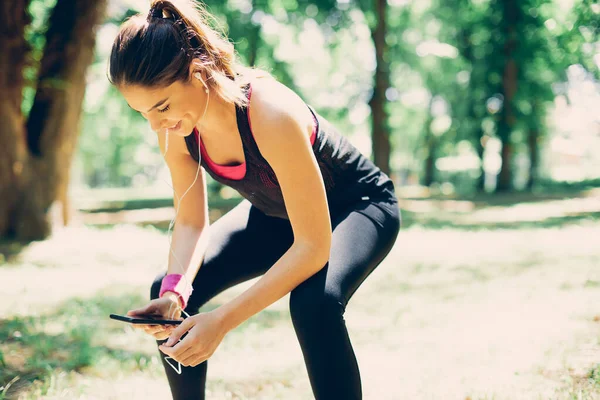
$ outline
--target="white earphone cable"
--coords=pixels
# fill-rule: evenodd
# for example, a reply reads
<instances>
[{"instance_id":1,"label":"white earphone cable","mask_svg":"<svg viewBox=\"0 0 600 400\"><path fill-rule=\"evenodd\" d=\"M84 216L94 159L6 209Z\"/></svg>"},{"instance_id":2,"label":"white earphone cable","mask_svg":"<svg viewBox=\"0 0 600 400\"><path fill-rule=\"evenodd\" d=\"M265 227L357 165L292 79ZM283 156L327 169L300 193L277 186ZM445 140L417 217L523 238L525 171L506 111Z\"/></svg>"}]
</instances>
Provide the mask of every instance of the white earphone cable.
<instances>
[{"instance_id":1,"label":"white earphone cable","mask_svg":"<svg viewBox=\"0 0 600 400\"><path fill-rule=\"evenodd\" d=\"M192 183L180 198L173 187L170 185L173 190L174 195L177 200L177 206L175 211L175 215L171 221L168 228L167 235L169 242L169 254L173 256L174 260L176 261L180 268L187 287L190 288L190 295L193 290L193 288L186 274L183 266L173 251L172 246L172 231L183 200L186 195L196 183L200 172L202 154L201 156L200 138L198 134L198 166L195 177ZM207 99L204 111L201 118L203 119L207 111L210 98L210 92L204 81L199 76L199 74L193 75L202 82L206 89ZM168 150L169 134L168 128L166 131L166 138L165 151L162 158L165 159ZM180 309L188 318L190 316L177 302L175 312ZM171 313L172 307L176 303L173 303L168 312L169 316L175 316Z\"/></svg>"}]
</instances>

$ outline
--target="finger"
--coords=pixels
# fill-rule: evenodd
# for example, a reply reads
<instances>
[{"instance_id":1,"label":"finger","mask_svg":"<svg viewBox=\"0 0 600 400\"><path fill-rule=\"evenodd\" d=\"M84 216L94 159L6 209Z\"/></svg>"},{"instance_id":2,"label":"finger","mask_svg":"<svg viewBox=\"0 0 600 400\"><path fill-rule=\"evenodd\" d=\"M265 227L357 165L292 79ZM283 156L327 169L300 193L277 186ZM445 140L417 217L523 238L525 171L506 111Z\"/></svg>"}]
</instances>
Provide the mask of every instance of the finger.
<instances>
[{"instance_id":1,"label":"finger","mask_svg":"<svg viewBox=\"0 0 600 400\"><path fill-rule=\"evenodd\" d=\"M189 365L189 367L195 367L204 362L205 361L207 361L203 358L197 358L196 360L192 361Z\"/></svg>"},{"instance_id":2,"label":"finger","mask_svg":"<svg viewBox=\"0 0 600 400\"><path fill-rule=\"evenodd\" d=\"M183 359L180 363L185 366L191 366L193 367L199 364L201 359L197 354L193 354Z\"/></svg>"},{"instance_id":3,"label":"finger","mask_svg":"<svg viewBox=\"0 0 600 400\"><path fill-rule=\"evenodd\" d=\"M178 361L188 356L190 352L194 351L194 347L189 339L187 337L178 343L173 346L167 346L166 344L168 341L159 346L159 349L170 356ZM169 337L169 341L173 337L172 334Z\"/></svg>"},{"instance_id":4,"label":"finger","mask_svg":"<svg viewBox=\"0 0 600 400\"><path fill-rule=\"evenodd\" d=\"M196 357L197 357L197 355L198 349L194 348L194 346L190 346L186 347L182 347L179 349L175 349L173 350L172 357L177 359L178 360L185 360L190 361Z\"/></svg>"},{"instance_id":5,"label":"finger","mask_svg":"<svg viewBox=\"0 0 600 400\"><path fill-rule=\"evenodd\" d=\"M148 325L136 324L132 324L134 323L130 324L131 327L135 329L144 330L148 327Z\"/></svg>"},{"instance_id":6,"label":"finger","mask_svg":"<svg viewBox=\"0 0 600 400\"><path fill-rule=\"evenodd\" d=\"M169 340L165 344L165 346L172 346L177 343L183 334L193 327L193 320L190 318L186 319L172 331Z\"/></svg>"},{"instance_id":7,"label":"finger","mask_svg":"<svg viewBox=\"0 0 600 400\"><path fill-rule=\"evenodd\" d=\"M169 333L170 335L175 329L175 327L170 325L165 327L165 331Z\"/></svg>"},{"instance_id":8,"label":"finger","mask_svg":"<svg viewBox=\"0 0 600 400\"><path fill-rule=\"evenodd\" d=\"M173 331L174 328L170 325L161 325L161 327L165 332L169 332L169 333Z\"/></svg>"},{"instance_id":9,"label":"finger","mask_svg":"<svg viewBox=\"0 0 600 400\"><path fill-rule=\"evenodd\" d=\"M182 358L181 365L186 365L184 366L188 367L194 366L194 360L195 362L198 358L198 355L196 354L193 354L189 355L185 355L185 358Z\"/></svg>"},{"instance_id":10,"label":"finger","mask_svg":"<svg viewBox=\"0 0 600 400\"><path fill-rule=\"evenodd\" d=\"M167 328L162 332L166 335L164 339L168 339L172 333L173 329L171 328ZM165 344L166 346L166 341Z\"/></svg>"},{"instance_id":11,"label":"finger","mask_svg":"<svg viewBox=\"0 0 600 400\"><path fill-rule=\"evenodd\" d=\"M169 333L167 332L158 332L160 333L155 333L153 336L158 340L164 340L168 338L169 337Z\"/></svg>"},{"instance_id":12,"label":"finger","mask_svg":"<svg viewBox=\"0 0 600 400\"><path fill-rule=\"evenodd\" d=\"M168 341L163 344L159 347L160 350L169 355L175 359L180 360L184 357L188 357L187 353L193 350L193 346L192 346L190 341L186 338L181 341L174 346L167 346L166 344ZM172 333L169 337L169 341L172 337Z\"/></svg>"},{"instance_id":13,"label":"finger","mask_svg":"<svg viewBox=\"0 0 600 400\"><path fill-rule=\"evenodd\" d=\"M157 325L150 325L144 330L149 334L153 334L163 332L165 331L161 326Z\"/></svg>"},{"instance_id":14,"label":"finger","mask_svg":"<svg viewBox=\"0 0 600 400\"><path fill-rule=\"evenodd\" d=\"M175 358L173 354L173 348L167 346L166 347L164 343L159 345L159 350L165 354L175 359Z\"/></svg>"},{"instance_id":15,"label":"finger","mask_svg":"<svg viewBox=\"0 0 600 400\"><path fill-rule=\"evenodd\" d=\"M145 306L144 307L128 311L127 315L131 316L149 314L155 311L155 307L154 304L149 304Z\"/></svg>"},{"instance_id":16,"label":"finger","mask_svg":"<svg viewBox=\"0 0 600 400\"><path fill-rule=\"evenodd\" d=\"M207 361L209 357L203 356L198 358L190 365L195 366L196 366L203 363Z\"/></svg>"}]
</instances>

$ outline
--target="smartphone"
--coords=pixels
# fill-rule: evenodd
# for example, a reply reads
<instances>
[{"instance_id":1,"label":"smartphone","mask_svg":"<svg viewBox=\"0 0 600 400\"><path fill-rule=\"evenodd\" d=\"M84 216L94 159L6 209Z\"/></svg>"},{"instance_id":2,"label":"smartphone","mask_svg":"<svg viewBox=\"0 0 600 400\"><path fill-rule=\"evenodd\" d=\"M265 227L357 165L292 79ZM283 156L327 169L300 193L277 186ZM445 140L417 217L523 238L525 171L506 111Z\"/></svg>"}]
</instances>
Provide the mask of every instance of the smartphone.
<instances>
[{"instance_id":1,"label":"smartphone","mask_svg":"<svg viewBox=\"0 0 600 400\"><path fill-rule=\"evenodd\" d=\"M114 314L110 314L109 317L112 319L130 323L134 324L157 325L177 325L181 324L184 320L179 320L165 319L161 316L155 315L146 315L130 316L126 316Z\"/></svg>"}]
</instances>

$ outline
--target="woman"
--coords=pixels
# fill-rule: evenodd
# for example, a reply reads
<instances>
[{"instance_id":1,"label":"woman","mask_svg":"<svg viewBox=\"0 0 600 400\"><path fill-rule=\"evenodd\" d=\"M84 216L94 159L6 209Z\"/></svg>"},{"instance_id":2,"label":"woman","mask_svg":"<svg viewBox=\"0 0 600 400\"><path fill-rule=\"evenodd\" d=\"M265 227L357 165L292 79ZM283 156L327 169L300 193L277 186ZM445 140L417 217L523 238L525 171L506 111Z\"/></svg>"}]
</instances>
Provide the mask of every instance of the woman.
<instances>
[{"instance_id":1,"label":"woman","mask_svg":"<svg viewBox=\"0 0 600 400\"><path fill-rule=\"evenodd\" d=\"M290 292L290 313L306 364L313 392L317 399L360 399L362 395L359 370L343 317L346 304L363 281L387 255L395 241L401 223L392 181L289 89L261 71L242 67L236 60L232 45L208 26L206 12L199 10L192 1L175 1L153 1L148 16L134 16L123 25L111 51L109 77L133 109L142 113L158 136L158 142L172 176L176 214L167 271L156 278L151 289L151 302L142 308L130 311L130 315L151 313L179 319L183 309L188 317L176 328L149 325L143 328L157 339L160 351L185 366L178 374L163 360L174 399L204 399L207 363L226 333ZM235 189L246 199L209 227L204 170L218 181ZM198 308L226 288L262 275L250 289L213 311L198 314Z\"/></svg>"}]
</instances>

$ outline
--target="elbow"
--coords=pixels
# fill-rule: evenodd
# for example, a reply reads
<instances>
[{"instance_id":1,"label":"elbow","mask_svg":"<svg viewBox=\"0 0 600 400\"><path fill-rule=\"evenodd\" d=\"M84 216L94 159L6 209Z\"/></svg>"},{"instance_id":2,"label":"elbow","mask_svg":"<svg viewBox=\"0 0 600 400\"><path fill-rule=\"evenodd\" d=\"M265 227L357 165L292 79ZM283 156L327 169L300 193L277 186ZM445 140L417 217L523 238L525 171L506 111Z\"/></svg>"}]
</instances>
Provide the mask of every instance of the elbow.
<instances>
[{"instance_id":1,"label":"elbow","mask_svg":"<svg viewBox=\"0 0 600 400\"><path fill-rule=\"evenodd\" d=\"M191 213L189 214L181 214L176 217L175 221L175 225L185 226L188 228L200 231L203 231L207 229L209 225L209 221L208 216L202 215L198 213Z\"/></svg>"},{"instance_id":2,"label":"elbow","mask_svg":"<svg viewBox=\"0 0 600 400\"><path fill-rule=\"evenodd\" d=\"M208 232L209 225L208 220L200 220L196 219L188 220L190 219L176 218L174 225L178 230L187 232L191 235L195 235L202 234Z\"/></svg>"},{"instance_id":3,"label":"elbow","mask_svg":"<svg viewBox=\"0 0 600 400\"><path fill-rule=\"evenodd\" d=\"M322 269L327 263L329 261L331 249L331 234L318 238L313 237L310 240L306 239L297 241L297 243L313 262L316 272Z\"/></svg>"},{"instance_id":4,"label":"elbow","mask_svg":"<svg viewBox=\"0 0 600 400\"><path fill-rule=\"evenodd\" d=\"M331 252L331 234L330 234L325 238L323 239L322 244L318 246L319 250L317 251L320 268L319 269L323 268L328 262L330 258Z\"/></svg>"}]
</instances>

